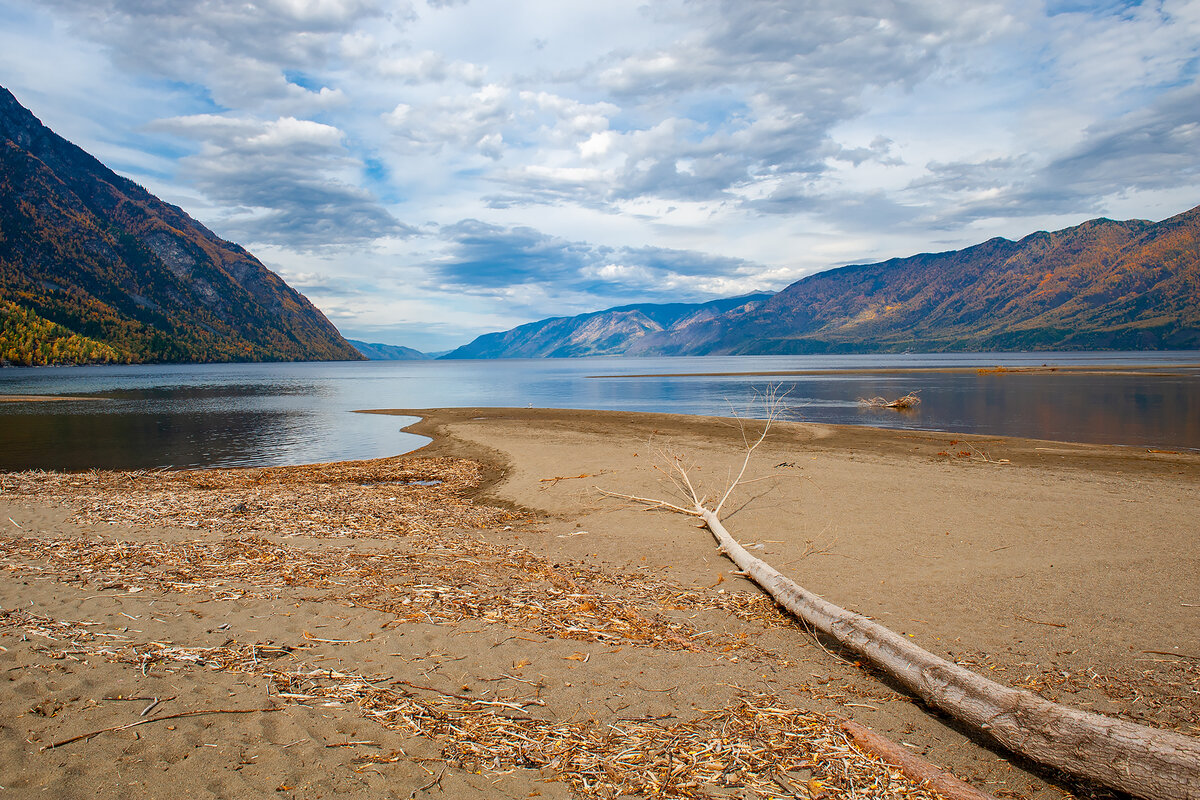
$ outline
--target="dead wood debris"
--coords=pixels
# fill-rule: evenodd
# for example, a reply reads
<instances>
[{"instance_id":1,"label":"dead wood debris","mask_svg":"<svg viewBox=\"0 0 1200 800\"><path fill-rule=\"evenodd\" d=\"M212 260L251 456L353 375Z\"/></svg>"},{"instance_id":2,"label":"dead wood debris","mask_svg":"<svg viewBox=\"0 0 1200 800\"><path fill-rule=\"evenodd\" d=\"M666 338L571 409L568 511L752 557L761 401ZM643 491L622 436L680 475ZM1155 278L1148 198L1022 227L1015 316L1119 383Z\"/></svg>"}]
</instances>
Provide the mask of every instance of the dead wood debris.
<instances>
[{"instance_id":1,"label":"dead wood debris","mask_svg":"<svg viewBox=\"0 0 1200 800\"><path fill-rule=\"evenodd\" d=\"M147 724L196 716L219 714L269 713L280 710L278 706L264 708L232 709L203 709L177 713L143 719L120 725L95 730L43 746L42 750L53 749L77 742L89 740L105 733L121 731Z\"/></svg>"},{"instance_id":2,"label":"dead wood debris","mask_svg":"<svg viewBox=\"0 0 1200 800\"><path fill-rule=\"evenodd\" d=\"M649 569L630 574L604 572L580 563L553 563L516 544L500 544L477 530L530 522L514 512L470 501L464 496L476 487L483 472L477 463L454 459L381 459L375 461L301 467L190 472L92 472L76 474L33 472L0 475L0 488L11 495L33 495L77 508L73 518L83 522L118 522L130 526L183 527L228 534L222 539L115 541L97 537L0 537L0 550L10 570L32 571L105 589L139 591L144 589L205 594L216 600L278 597L282 590L311 590L310 599L338 599L397 616L397 622L455 623L474 618L560 638L690 649L717 644L729 652L745 646L744 640L702 634L674 617L698 610L721 610L769 625L794 625L758 592L701 593L656 578ZM389 549L369 553L333 546L303 547L287 542L295 532L325 538L332 529L334 538L389 540Z\"/></svg>"},{"instance_id":3,"label":"dead wood debris","mask_svg":"<svg viewBox=\"0 0 1200 800\"><path fill-rule=\"evenodd\" d=\"M920 399L915 391L893 400L880 396L869 398L860 398L859 403L864 406L872 408L888 408L896 410L909 410L920 404Z\"/></svg>"},{"instance_id":4,"label":"dead wood debris","mask_svg":"<svg viewBox=\"0 0 1200 800\"><path fill-rule=\"evenodd\" d=\"M197 529L197 539L116 540L96 535L0 537L0 557L6 570L127 593L149 590L207 596L219 600L303 595L316 600L342 600L392 613L398 623L486 620L545 636L649 647L763 653L741 636L699 632L681 618L701 610L723 611L770 626L793 624L759 593L706 593L661 580L649 568L619 575L579 563L554 563L478 529L529 524L519 514L466 500L481 478L479 465L448 459L383 460L352 465L181 473L27 473L0 475L0 489L11 496L34 495L76 508L77 521ZM51 658L77 660L100 656L146 669L227 669L270 679L273 696L292 702L351 707L389 727L423 733L441 741L449 762L488 773L532 767L560 776L580 795L607 797L638 793L672 797L700 797L740 788L748 796L778 796L779 780L803 793L823 784L862 797L932 798L877 760L862 754L825 717L785 707L768 696L747 694L741 703L673 724L653 718L602 722L555 721L531 698L493 696L490 701L449 694L424 695L396 682L308 665L298 660L317 643L229 642L220 647L188 647L169 642L136 642L126 633L101 634L93 623L57 622L22 611L0 612L0 627L19 628L43 641L34 647ZM295 533L324 538L388 540L387 549L365 551L327 541L315 548L288 537Z\"/></svg>"},{"instance_id":5,"label":"dead wood debris","mask_svg":"<svg viewBox=\"0 0 1200 800\"><path fill-rule=\"evenodd\" d=\"M308 600L337 600L395 615L397 622L457 623L478 620L557 638L676 649L720 649L727 652L750 647L744 636L724 636L698 631L674 613L699 609L730 609L743 618L761 618L770 623L785 624L780 614L758 596L743 592L708 596L639 575L618 576L553 564L521 548L499 548L465 532L427 540L407 551L395 549L366 553L337 547L301 548L250 535L227 537L217 541L141 542L75 537L0 537L0 556L6 569L128 593L153 590L205 595L215 600L277 599L284 590L308 590Z\"/></svg>"},{"instance_id":6,"label":"dead wood debris","mask_svg":"<svg viewBox=\"0 0 1200 800\"><path fill-rule=\"evenodd\" d=\"M772 695L748 692L726 708L701 710L694 718L669 724L653 718L575 721L548 719L537 698L512 697L510 702L493 702L437 691L415 696L402 681L347 673L292 661L304 644L288 647L232 642L220 647L183 647L167 642L129 643L108 638L89 623L58 621L21 610L0 612L0 627L15 627L58 646L39 646L50 658L102 657L143 667L150 662L171 669L200 668L238 672L267 678L272 683L272 696L289 702L353 708L382 725L439 740L448 765L493 775L516 768L535 769L561 777L578 795L607 798L631 795L695 798L715 796L712 792L738 788L756 797L779 797L779 785L794 787L798 797L844 794L858 798L903 798L907 800L936 800L936 796L878 758L855 748L833 718L783 705ZM55 744L61 746L93 734L87 734Z\"/></svg>"},{"instance_id":7,"label":"dead wood debris","mask_svg":"<svg viewBox=\"0 0 1200 800\"><path fill-rule=\"evenodd\" d=\"M183 471L93 471L74 473L35 471L0 474L0 491L14 496L29 495L73 506L75 520L88 523L119 523L231 533L254 532L334 538L403 538L454 526L474 528L500 526L519 518L515 512L472 502L466 495L482 481L483 469L478 463L464 459L396 457L366 461L284 467Z\"/></svg>"},{"instance_id":8,"label":"dead wood debris","mask_svg":"<svg viewBox=\"0 0 1200 800\"><path fill-rule=\"evenodd\" d=\"M680 587L645 569L625 573L603 572L578 562L553 563L515 544L497 544L499 528L530 526L526 516L469 500L483 476L478 464L451 459L383 459L371 462L253 470L65 474L38 472L0 474L0 490L11 496L32 495L76 508L78 521L195 529L226 534L222 539L115 541L106 537L0 537L0 555L7 570L128 592L152 589L221 598L277 598L283 591L317 600L343 600L396 615L397 622L454 622L482 618L545 636L640 646L763 653L740 637L696 631L681 618L697 611L723 611L765 626L796 625L759 592L714 593ZM706 751L716 725L775 725L774 703L748 697L746 706L715 711L678 729L645 719L604 732L532 717L524 719L452 698L414 698L397 687L377 686L365 677L272 664L311 645L236 644L221 648L185 648L162 642L136 646L121 637L93 646L58 629L58 657L73 658L99 653L142 666L169 661L265 674L281 694L313 695L286 699L302 702L354 703L380 720L444 738L448 757L492 770L532 765L561 773L580 792L608 796L635 791L673 796L703 796L704 782L777 794L740 767L694 784L686 775L707 755L750 769L763 781L777 761L754 762L744 752ZM1158 659L1188 675L1168 673L1170 687L1156 685L1165 668L1135 676L1094 676L1089 685L1121 704L1140 702L1169 715L1176 728L1197 728L1196 705L1177 709L1173 698L1200 678L1200 666L1180 659ZM1019 685L1049 693L1073 689L1053 671L1037 669ZM873 794L859 773L839 784L818 758L810 772L866 798ZM615 778L604 766L631 746L637 761ZM354 550L349 540L387 540L386 550ZM289 537L297 535L348 540L311 547ZM798 689L842 703L846 697L806 685ZM797 712L796 725L815 725L813 715ZM781 741L790 742L804 732L782 728ZM473 727L487 713L489 727ZM398 698L414 706L401 712Z\"/></svg>"},{"instance_id":9,"label":"dead wood debris","mask_svg":"<svg viewBox=\"0 0 1200 800\"><path fill-rule=\"evenodd\" d=\"M798 627L760 592L715 592L678 586L646 568L626 572L602 571L581 562L555 563L479 529L530 525L530 520L515 513L469 500L483 475L480 465L464 460L396 458L346 464L190 472L91 472L76 474L33 472L0 474L0 489L10 496L35 496L79 509L74 518L87 523L111 519L130 525L191 527L228 533L223 539L119 541L98 537L0 537L0 565L8 570L115 591L134 592L147 589L203 595L216 600L275 598L285 591L315 600L341 600L396 615L397 622L457 623L477 618L545 636L622 645L692 649L769 656L744 636L698 632L685 619L699 611L723 612L764 627ZM1200 682L1200 662L1154 654L1119 674L1101 676L1089 669L1031 666L1008 680L1011 685L1036 691L1054 701L1065 692L1093 691L1115 704L1110 713L1188 732L1200 731L1200 708L1193 691ZM388 549L365 553L330 542L307 548L289 538L295 529L314 537L324 536L323 522L334 524L334 538L387 540ZM235 518L217 512L258 503L254 513ZM402 526L389 516L398 509L409 516ZM990 662L981 666L995 676L1005 669ZM967 655L958 657L966 665L988 657ZM416 485L412 481L442 481L435 485Z\"/></svg>"}]
</instances>

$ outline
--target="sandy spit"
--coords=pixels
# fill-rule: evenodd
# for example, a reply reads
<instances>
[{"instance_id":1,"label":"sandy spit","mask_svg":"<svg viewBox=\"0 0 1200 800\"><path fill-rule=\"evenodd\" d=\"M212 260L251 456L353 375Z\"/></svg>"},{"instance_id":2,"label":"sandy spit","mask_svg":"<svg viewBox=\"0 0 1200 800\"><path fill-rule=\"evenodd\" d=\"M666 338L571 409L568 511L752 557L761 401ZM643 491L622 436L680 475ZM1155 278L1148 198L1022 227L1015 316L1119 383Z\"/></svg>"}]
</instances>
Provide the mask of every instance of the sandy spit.
<instances>
[{"instance_id":1,"label":"sandy spit","mask_svg":"<svg viewBox=\"0 0 1200 800\"><path fill-rule=\"evenodd\" d=\"M851 717L996 796L1052 798L1097 792L1002 755L936 717L843 654L823 648L740 579L691 520L605 498L598 490L672 498L674 489L658 469L664 458L681 458L716 492L739 460L742 434L732 420L660 415L480 408L388 411L423 417L412 429L435 438L423 451L401 458L309 467L179 473L8 474L0 482L0 797L330 797L566 797L629 790L679 796L755 797L857 792L866 797L919 797L923 794L830 735L833 721ZM1079 706L1200 736L1200 455L935 433L781 423L760 451L725 523L736 536L797 581L997 680ZM164 719L45 749L69 738L157 717ZM723 731L746 746L713 750Z\"/></svg>"}]
</instances>

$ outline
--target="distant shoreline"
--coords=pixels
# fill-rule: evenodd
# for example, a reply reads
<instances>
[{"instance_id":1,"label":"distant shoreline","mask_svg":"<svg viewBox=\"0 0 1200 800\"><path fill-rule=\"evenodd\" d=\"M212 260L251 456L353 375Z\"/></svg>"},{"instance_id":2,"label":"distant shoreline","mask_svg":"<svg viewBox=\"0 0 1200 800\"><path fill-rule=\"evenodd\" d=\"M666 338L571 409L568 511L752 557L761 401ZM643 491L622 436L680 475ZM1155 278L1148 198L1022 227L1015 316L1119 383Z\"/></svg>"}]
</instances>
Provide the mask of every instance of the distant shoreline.
<instances>
[{"instance_id":1,"label":"distant shoreline","mask_svg":"<svg viewBox=\"0 0 1200 800\"><path fill-rule=\"evenodd\" d=\"M93 401L102 402L108 400L106 398L79 396L32 395L10 395L0 394L0 403L13 402L45 402L68 401Z\"/></svg>"},{"instance_id":2,"label":"distant shoreline","mask_svg":"<svg viewBox=\"0 0 1200 800\"><path fill-rule=\"evenodd\" d=\"M782 377L797 376L850 375L870 374L874 375L911 374L1045 374L1064 372L1081 375L1128 375L1187 376L1191 374L1180 370L1200 369L1200 363L1192 364L1150 365L1101 365L1029 366L1011 367L998 365L994 367L910 367L822 369L760 371L731 371L587 375L587 379L612 378L720 377L749 376Z\"/></svg>"}]
</instances>

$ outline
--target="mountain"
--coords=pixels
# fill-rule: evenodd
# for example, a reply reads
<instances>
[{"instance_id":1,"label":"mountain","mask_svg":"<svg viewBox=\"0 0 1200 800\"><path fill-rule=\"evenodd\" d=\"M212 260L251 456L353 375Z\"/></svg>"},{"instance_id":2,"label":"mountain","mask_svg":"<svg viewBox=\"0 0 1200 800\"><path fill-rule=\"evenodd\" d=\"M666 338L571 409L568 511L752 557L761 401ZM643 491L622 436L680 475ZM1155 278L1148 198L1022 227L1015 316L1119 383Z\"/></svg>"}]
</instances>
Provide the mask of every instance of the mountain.
<instances>
[{"instance_id":1,"label":"mountain","mask_svg":"<svg viewBox=\"0 0 1200 800\"><path fill-rule=\"evenodd\" d=\"M1034 233L1018 241L996 238L962 250L919 255L833 269L806 277L764 300L746 303L742 297L705 305L710 311L658 325L635 305L571 318L548 319L481 337L451 355L459 357L485 357L611 354L644 355L779 354L846 352L1126 349L1200 349L1200 211L1199 207L1162 221L1096 219L1060 231Z\"/></svg>"},{"instance_id":2,"label":"mountain","mask_svg":"<svg viewBox=\"0 0 1200 800\"><path fill-rule=\"evenodd\" d=\"M179 209L158 199L137 184L114 173L90 155L45 127L7 91L0 87L0 300L4 317L0 360L8 363L179 362L301 360L358 360L362 357L312 304L238 245L222 240Z\"/></svg>"},{"instance_id":3,"label":"mountain","mask_svg":"<svg viewBox=\"0 0 1200 800\"><path fill-rule=\"evenodd\" d=\"M447 359L569 357L624 354L636 349L640 341L652 335L667 337L679 334L690 326L711 321L726 315L745 313L766 301L772 295L765 293L757 293L698 304L681 303L628 305L576 316L551 318L523 325L505 332L486 334L441 357Z\"/></svg>"},{"instance_id":4,"label":"mountain","mask_svg":"<svg viewBox=\"0 0 1200 800\"><path fill-rule=\"evenodd\" d=\"M369 360L426 360L434 358L434 354L429 354L408 347L378 343L369 343L357 340L349 339L348 342L360 353Z\"/></svg>"},{"instance_id":5,"label":"mountain","mask_svg":"<svg viewBox=\"0 0 1200 800\"><path fill-rule=\"evenodd\" d=\"M1096 219L1059 231L1034 233L1016 242L998 238L965 249L844 267L813 275L794 283L748 314L721 317L690 330L687 339L654 338L641 343L642 352L672 353L777 354L825 352L1092 349L1200 349L1200 211L1199 207L1160 222Z\"/></svg>"}]
</instances>

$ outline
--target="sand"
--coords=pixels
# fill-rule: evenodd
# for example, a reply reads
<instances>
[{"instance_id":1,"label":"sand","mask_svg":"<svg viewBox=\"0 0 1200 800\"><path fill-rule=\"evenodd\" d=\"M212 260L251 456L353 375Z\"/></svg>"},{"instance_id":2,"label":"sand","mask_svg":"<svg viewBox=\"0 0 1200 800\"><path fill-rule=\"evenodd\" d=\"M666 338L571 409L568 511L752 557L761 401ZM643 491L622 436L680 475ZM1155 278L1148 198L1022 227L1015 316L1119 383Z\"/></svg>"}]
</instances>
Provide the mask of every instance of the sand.
<instances>
[{"instance_id":1,"label":"sand","mask_svg":"<svg viewBox=\"0 0 1200 800\"><path fill-rule=\"evenodd\" d=\"M721 487L740 460L741 433L731 420L662 415L482 408L390 411L422 417L411 429L435 440L417 454L362 466L198 473L202 478L25 475L0 478L0 609L0 796L565 797L581 792L582 760L549 762L532 743L523 758L489 759L462 745L472 737L497 748L482 726L494 712L527 719L525 733L582 741L599 730L632 752L657 730L694 724L702 738L722 712L789 707L824 750L814 763L778 756L796 796L873 781L863 796L912 793L903 782L851 759L817 734L838 718L853 718L996 796L1051 798L1095 790L1014 759L964 734L843 654L826 650L740 578L691 519L607 498L597 490L672 498L674 490L657 468L664 453L680 455L710 486ZM1200 736L1200 454L781 422L759 452L724 522L754 552L808 588L910 636L927 649L1066 703ZM671 791L754 798L752 777L732 771L717 781ZM149 723L46 750L45 745L129 722L199 710L220 712ZM397 717L371 714L400 701L418 703ZM765 732L782 726L756 712Z\"/></svg>"}]
</instances>

